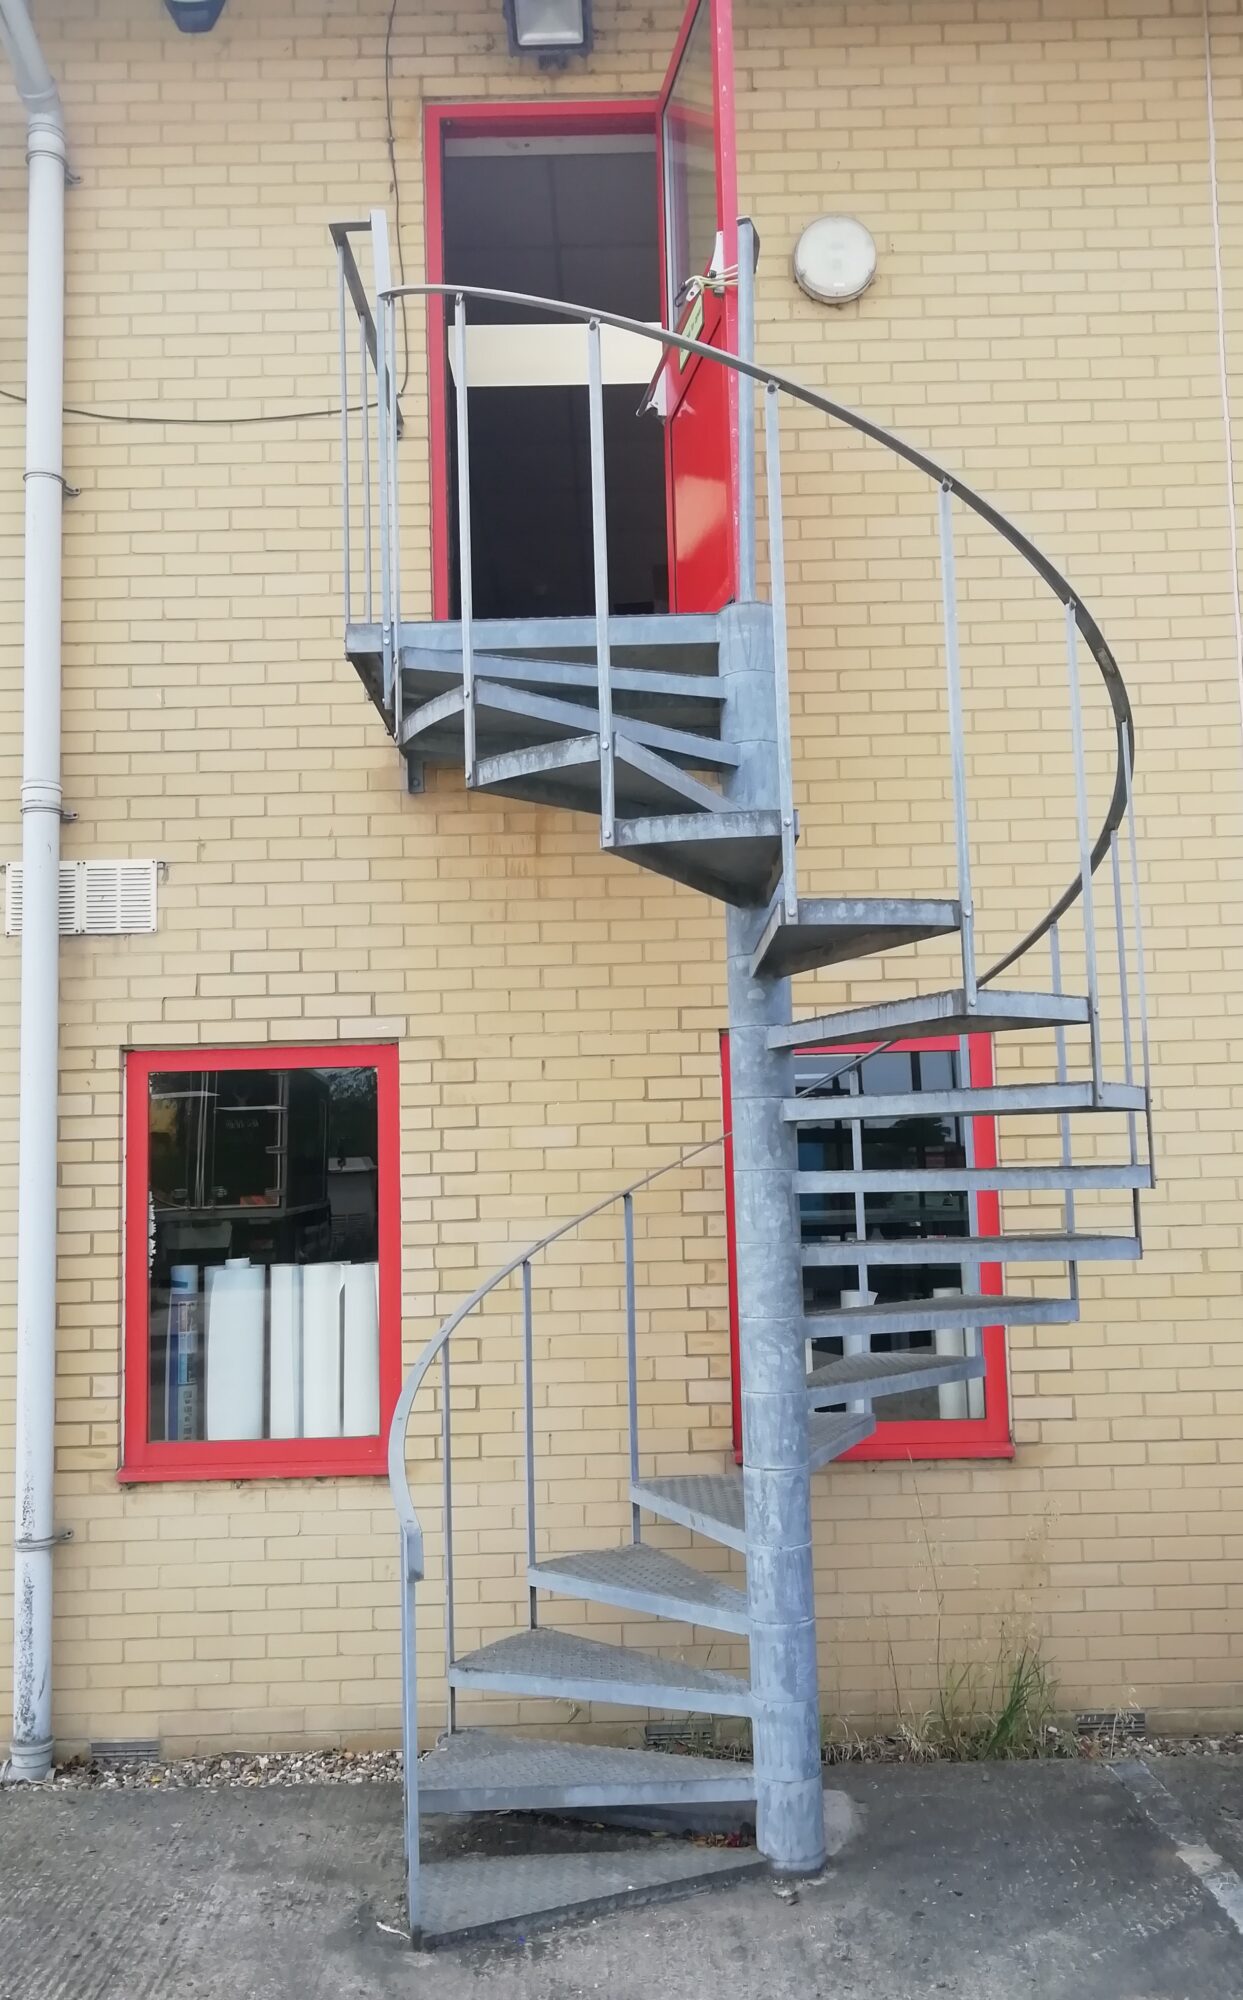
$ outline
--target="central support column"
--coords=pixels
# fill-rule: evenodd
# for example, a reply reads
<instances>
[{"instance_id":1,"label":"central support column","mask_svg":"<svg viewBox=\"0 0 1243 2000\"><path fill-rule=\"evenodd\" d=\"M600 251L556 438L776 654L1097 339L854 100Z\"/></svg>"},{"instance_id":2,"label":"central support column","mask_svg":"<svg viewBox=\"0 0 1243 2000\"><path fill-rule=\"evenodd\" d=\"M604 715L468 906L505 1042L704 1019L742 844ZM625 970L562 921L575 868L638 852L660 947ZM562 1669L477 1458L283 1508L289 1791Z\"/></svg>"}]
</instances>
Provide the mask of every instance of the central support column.
<instances>
[{"instance_id":1,"label":"central support column","mask_svg":"<svg viewBox=\"0 0 1243 2000\"><path fill-rule=\"evenodd\" d=\"M768 1049L767 1031L792 1020L789 980L752 978L749 963L763 923L762 913L731 909L727 913L728 998L743 1446L758 1846L778 1874L814 1874L825 1860L810 1502L809 1425L795 1131L782 1117L782 1101L794 1094L792 1054ZM767 607L741 605L721 614L721 672L725 681L728 738L747 752L730 785L730 805L771 808L779 796L771 630Z\"/></svg>"}]
</instances>

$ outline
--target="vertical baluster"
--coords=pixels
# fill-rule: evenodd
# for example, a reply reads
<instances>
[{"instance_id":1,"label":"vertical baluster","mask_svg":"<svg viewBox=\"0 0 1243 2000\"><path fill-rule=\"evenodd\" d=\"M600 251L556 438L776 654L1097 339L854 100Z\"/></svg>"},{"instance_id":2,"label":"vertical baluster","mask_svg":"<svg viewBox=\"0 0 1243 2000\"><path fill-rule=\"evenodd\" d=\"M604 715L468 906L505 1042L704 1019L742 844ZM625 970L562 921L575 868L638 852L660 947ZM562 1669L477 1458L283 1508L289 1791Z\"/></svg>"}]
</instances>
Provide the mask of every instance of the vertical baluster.
<instances>
[{"instance_id":1,"label":"vertical baluster","mask_svg":"<svg viewBox=\"0 0 1243 2000\"><path fill-rule=\"evenodd\" d=\"M371 421L369 379L369 353L364 320L359 319L359 331L361 403L362 482L365 618L370 624L374 614L371 473Z\"/></svg>"},{"instance_id":2,"label":"vertical baluster","mask_svg":"<svg viewBox=\"0 0 1243 2000\"><path fill-rule=\"evenodd\" d=\"M623 1221L624 1249L630 1479L632 1491L638 1482L639 1470L637 1360L637 1331L634 1218L633 1196L628 1192L623 1198ZM637 1544L641 1539L639 1506L632 1501L632 1541Z\"/></svg>"},{"instance_id":3,"label":"vertical baluster","mask_svg":"<svg viewBox=\"0 0 1243 2000\"><path fill-rule=\"evenodd\" d=\"M528 1573L533 1568L537 1560L534 1401L533 1382L533 1325L532 1274L530 1260L525 1258L521 1267L523 1326L524 1414L524 1460ZM537 1626L537 1590L528 1577L529 1623L532 1630Z\"/></svg>"},{"instance_id":4,"label":"vertical baluster","mask_svg":"<svg viewBox=\"0 0 1243 2000\"><path fill-rule=\"evenodd\" d=\"M959 1403L962 1416L981 1419L985 1413L985 1383L981 1378L960 1385ZM968 1114L963 1119L964 1161L972 1176L977 1165L975 1116ZM977 1356L982 1352L983 1327L969 1329L964 1325L957 1335L958 1349L965 1355ZM982 1290L981 1266L978 1259L973 1259L964 1268L959 1287L967 1294L978 1297ZM968 1234L973 1238L980 1237L979 1193L972 1184L967 1193ZM961 1085L969 1084L971 1079L971 1052L968 1037L959 1038L958 1054Z\"/></svg>"},{"instance_id":5,"label":"vertical baluster","mask_svg":"<svg viewBox=\"0 0 1243 2000\"><path fill-rule=\"evenodd\" d=\"M464 760L467 785L474 785L477 767L475 686L473 644L473 571L472 564L466 319L464 297L460 292L455 297L454 334L456 393L456 428L460 606L463 697Z\"/></svg>"},{"instance_id":6,"label":"vertical baluster","mask_svg":"<svg viewBox=\"0 0 1243 2000\"><path fill-rule=\"evenodd\" d=\"M977 999L974 922L963 715L951 489L942 485L938 499L940 555L948 717L950 740L955 840L964 999L967 1011L974 1011Z\"/></svg>"},{"instance_id":7,"label":"vertical baluster","mask_svg":"<svg viewBox=\"0 0 1243 2000\"><path fill-rule=\"evenodd\" d=\"M445 1635L446 1681L448 1696L448 1727L451 1733L456 1727L456 1689L448 1682L448 1670L452 1668L455 1657L452 1448L451 1433L451 1389L449 1341L441 1349L442 1371L442 1447L444 1534Z\"/></svg>"},{"instance_id":8,"label":"vertical baluster","mask_svg":"<svg viewBox=\"0 0 1243 2000\"><path fill-rule=\"evenodd\" d=\"M1142 906L1140 888L1130 738L1125 726L1120 733L1126 791L1129 862L1135 941L1137 994L1141 1041L1141 1070L1145 1096L1145 1116L1149 1168L1155 1179L1155 1157L1153 1145L1150 1041ZM1139 1201L1137 1191L1135 1206L1138 1224Z\"/></svg>"},{"instance_id":9,"label":"vertical baluster","mask_svg":"<svg viewBox=\"0 0 1243 2000\"><path fill-rule=\"evenodd\" d=\"M865 1254L866 1240L866 1195L856 1190L854 1201L856 1236L865 1243L856 1263L857 1286L852 1297L850 1291L843 1291L841 1302L844 1306L852 1304L865 1306L871 1303L870 1274ZM871 1340L869 1334L842 1332L843 1358L863 1357L871 1352ZM857 1174L863 1169L863 1138L862 1119L855 1117L849 1123L852 1169ZM847 1093L856 1100L862 1095L862 1082L859 1068L855 1065L847 1074ZM867 1399L847 1401L846 1408L852 1412L864 1411L868 1406ZM810 1373L812 1360L811 1346L808 1342L808 1365Z\"/></svg>"},{"instance_id":10,"label":"vertical baluster","mask_svg":"<svg viewBox=\"0 0 1243 2000\"><path fill-rule=\"evenodd\" d=\"M377 296L376 352L375 357L377 384L377 432L379 463L381 620L382 630L383 696L385 708L391 718L392 711L393 655L389 502L389 490L386 472L388 461L387 317L388 306L383 297Z\"/></svg>"},{"instance_id":11,"label":"vertical baluster","mask_svg":"<svg viewBox=\"0 0 1243 2000\"><path fill-rule=\"evenodd\" d=\"M756 494L754 380L742 374L737 379L739 437L738 548L739 598L742 603L754 602L757 594ZM754 276L755 272L755 228L750 218L738 220L738 272L739 350L742 359L753 363L755 352Z\"/></svg>"},{"instance_id":12,"label":"vertical baluster","mask_svg":"<svg viewBox=\"0 0 1243 2000\"><path fill-rule=\"evenodd\" d=\"M388 376L390 400L389 426L390 506L392 567L391 593L394 634L394 675L393 708L394 736L400 742L402 714L401 619L401 558L398 445L397 328L398 313L397 302L390 297L388 320L389 331Z\"/></svg>"},{"instance_id":13,"label":"vertical baluster","mask_svg":"<svg viewBox=\"0 0 1243 2000\"><path fill-rule=\"evenodd\" d=\"M1117 946L1124 1073L1126 1085L1133 1086L1134 1070L1128 960L1118 831L1115 827L1110 837L1110 852L1115 936ZM1127 1114L1130 1164L1138 1164L1138 1134L1136 1114L1132 1111Z\"/></svg>"},{"instance_id":14,"label":"vertical baluster","mask_svg":"<svg viewBox=\"0 0 1243 2000\"><path fill-rule=\"evenodd\" d=\"M403 1528L401 1536L401 1603L402 1720L404 1834L408 1917L412 1936L419 1930L419 1871L420 1853L418 1795L417 1671L414 1562L408 1532Z\"/></svg>"},{"instance_id":15,"label":"vertical baluster","mask_svg":"<svg viewBox=\"0 0 1243 2000\"><path fill-rule=\"evenodd\" d=\"M601 336L599 321L592 319L588 328L589 431L593 558L593 577L597 659L601 845L609 848L615 839L615 810L614 729L612 708L609 597Z\"/></svg>"},{"instance_id":16,"label":"vertical baluster","mask_svg":"<svg viewBox=\"0 0 1243 2000\"><path fill-rule=\"evenodd\" d=\"M1049 933L1052 974L1052 990L1056 996L1063 992L1059 927L1054 923ZM1073 1163L1072 1131L1070 1115L1064 1111L1059 1117L1062 1165L1069 1166ZM1058 1083L1065 1084L1068 1079L1067 1044L1065 1027L1058 1026L1055 1031ZM1063 1193L1063 1227L1069 1234L1075 1230L1076 1205L1073 1190L1068 1186Z\"/></svg>"},{"instance_id":17,"label":"vertical baluster","mask_svg":"<svg viewBox=\"0 0 1243 2000\"><path fill-rule=\"evenodd\" d=\"M340 241L337 245L339 325L339 363L341 418L343 557L343 586L345 623L348 628L352 616L351 569L349 394L347 347L345 261L346 245Z\"/></svg>"},{"instance_id":18,"label":"vertical baluster","mask_svg":"<svg viewBox=\"0 0 1243 2000\"><path fill-rule=\"evenodd\" d=\"M793 921L797 918L796 829L793 800L787 613L779 423L779 386L770 380L765 384L764 413L766 482L775 691L775 708L782 849L782 893L785 916Z\"/></svg>"},{"instance_id":19,"label":"vertical baluster","mask_svg":"<svg viewBox=\"0 0 1243 2000\"><path fill-rule=\"evenodd\" d=\"M1080 695L1077 650L1078 630L1073 600L1065 607L1068 688L1070 702L1076 802L1076 816L1080 861L1081 897L1094 1095L1099 1096L1103 1078L1093 881L1091 870L1091 834L1089 825L1082 711Z\"/></svg>"}]
</instances>

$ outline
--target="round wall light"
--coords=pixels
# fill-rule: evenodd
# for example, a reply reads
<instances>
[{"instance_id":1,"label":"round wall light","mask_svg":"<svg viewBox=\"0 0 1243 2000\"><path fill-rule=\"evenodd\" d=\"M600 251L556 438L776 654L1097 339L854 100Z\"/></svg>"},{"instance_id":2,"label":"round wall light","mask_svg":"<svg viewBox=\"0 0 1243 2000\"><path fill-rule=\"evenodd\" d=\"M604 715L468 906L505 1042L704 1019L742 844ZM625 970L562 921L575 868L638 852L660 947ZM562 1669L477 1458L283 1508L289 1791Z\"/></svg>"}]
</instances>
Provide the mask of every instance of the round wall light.
<instances>
[{"instance_id":1,"label":"round wall light","mask_svg":"<svg viewBox=\"0 0 1243 2000\"><path fill-rule=\"evenodd\" d=\"M868 229L856 219L842 215L821 216L805 228L795 248L793 260L794 275L801 289L811 298L824 304L843 305L860 297L875 277L877 265L876 245Z\"/></svg>"}]
</instances>

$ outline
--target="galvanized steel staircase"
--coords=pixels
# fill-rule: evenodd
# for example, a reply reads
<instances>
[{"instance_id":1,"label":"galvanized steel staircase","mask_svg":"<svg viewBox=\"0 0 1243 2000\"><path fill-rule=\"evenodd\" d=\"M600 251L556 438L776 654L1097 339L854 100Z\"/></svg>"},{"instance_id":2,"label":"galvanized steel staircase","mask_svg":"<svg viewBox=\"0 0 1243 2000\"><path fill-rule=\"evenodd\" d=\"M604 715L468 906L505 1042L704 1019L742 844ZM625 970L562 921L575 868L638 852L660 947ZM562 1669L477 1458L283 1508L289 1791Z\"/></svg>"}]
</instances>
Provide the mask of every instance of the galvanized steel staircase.
<instances>
[{"instance_id":1,"label":"galvanized steel staircase","mask_svg":"<svg viewBox=\"0 0 1243 2000\"><path fill-rule=\"evenodd\" d=\"M809 1474L872 1434L877 1398L978 1379L985 1363L970 1331L961 1353L871 1351L874 1338L935 1330L1075 1322L1080 1263L1139 1255L1138 1191L1151 1184L1145 1007L1131 792L1132 724L1124 688L1099 631L1069 585L1008 522L939 466L854 414L753 366L670 334L650 335L668 348L707 353L763 388L772 593L756 601L753 467L744 423L739 602L714 615L623 617L609 612L598 325L611 316L525 299L587 324L598 613L589 619L473 620L469 536L463 536L460 622L410 622L401 614L393 308L381 217L371 218L377 302L373 319L349 241L364 225L335 228L342 278L359 312L361 376L353 386L342 347L342 401L378 399L375 471L368 469L364 591L346 585L347 649L415 776L432 763L464 769L471 790L597 815L606 850L718 900L729 909L731 1025L751 1079L745 1104L735 1098L734 1154L752 1219L777 1216L774 1279L750 1269L756 1241L740 1230L744 1384L744 1463L668 1475L645 1461L638 1414L634 1200L663 1168L513 1257L446 1320L409 1375L391 1425L389 1469L401 1530L408 1859L411 1933L431 1938L453 1928L437 1911L438 1883L419 1881L419 1814L752 1802L760 1792L760 1843L778 1870L815 1864L814 1634L806 1641L808 1555L799 1542ZM782 393L852 426L926 473L938 492L958 877L956 897L801 898L794 876L796 827L790 773L777 400ZM1064 605L1074 738L1080 874L1030 936L983 976L976 973L950 507L955 494L1019 552ZM628 1369L631 1530L615 1544L541 1555L536 1545L532 1271L549 1247L612 1203L622 1216ZM510 1278L522 1292L528 1601L522 1628L471 1652L454 1647L451 1348L456 1330ZM1061 1157L993 1167L966 1163L887 1171L865 1168L857 1142L848 1170L792 1172L792 1136L805 1125L929 1115L980 1115L1057 1118ZM834 1060L839 1073L903 1037L1045 1034L1052 1077L980 1088L822 1099L794 1090L791 1052L812 1042L862 1053ZM742 1718L754 1723L760 1779L750 1764L459 1729L458 1699L494 1694ZM440 1368L449 1732L419 1760L414 1664L415 1586L424 1574L423 1532L409 1491L406 1427L432 1368ZM957 939L964 971L957 988L794 1020L788 980L944 937ZM752 1673L740 1676L670 1656L653 1622L651 1651L557 1630L557 1603L568 1598L751 1641ZM1089 829L1075 649L1082 639L1098 664L1113 707L1118 764L1109 809L1096 836ZM863 1205L874 1193L936 1189L966 1195L970 1233L905 1240L868 1237ZM1123 1078L1105 1078L1091 876L1106 858L1112 870L1122 1016ZM858 1261L863 1299L808 1316L792 1333L767 1293L803 1270ZM980 1194L1061 1193L1064 1226L1045 1233L981 1230ZM788 1194L839 1196L856 1204L857 1238L799 1245ZM868 1303L864 1275L920 1263L960 1272L954 1295ZM651 1543L648 1517L742 1554L747 1564L732 1580ZM1132 1228L1111 1234L1076 1227L1075 1197L1099 1189L1124 1191L1134 1204ZM1066 1290L983 1292L981 1265L1065 1267ZM1084 916L1085 993L1062 991L1058 924L1077 903ZM1122 1119L1126 1138L1116 1160L1075 1161L1074 1124ZM1051 978L1045 991L1000 989L992 982L1044 939L1051 945ZM459 396L457 458L463 519L470 519L466 394ZM843 1354L804 1373L802 1341L842 1336ZM467 382L462 295L455 306L456 381ZM1087 1078L1071 1077L1069 1038L1084 1038ZM802 1410L795 1416L785 1387L796 1348ZM1131 1049L1137 1017L1142 1029L1142 1078ZM1129 883L1119 831L1129 826ZM346 427L347 549L351 471Z\"/></svg>"}]
</instances>

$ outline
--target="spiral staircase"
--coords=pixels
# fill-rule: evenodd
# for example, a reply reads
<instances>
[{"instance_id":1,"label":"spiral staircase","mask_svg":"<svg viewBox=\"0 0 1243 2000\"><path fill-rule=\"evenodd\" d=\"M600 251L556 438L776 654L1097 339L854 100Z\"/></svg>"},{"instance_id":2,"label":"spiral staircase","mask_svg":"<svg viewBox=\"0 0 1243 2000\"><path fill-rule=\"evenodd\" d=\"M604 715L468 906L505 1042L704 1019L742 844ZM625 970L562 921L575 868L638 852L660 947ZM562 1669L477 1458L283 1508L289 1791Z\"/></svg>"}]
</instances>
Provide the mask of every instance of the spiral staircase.
<instances>
[{"instance_id":1,"label":"spiral staircase","mask_svg":"<svg viewBox=\"0 0 1243 2000\"><path fill-rule=\"evenodd\" d=\"M634 1202L673 1162L514 1255L447 1318L408 1376L391 1424L389 1467L400 1532L407 1881L411 1935L426 1942L764 1866L791 1877L815 1872L825 1859L809 1500L811 1474L871 1435L877 1398L972 1381L983 1373L980 1329L1076 1321L1081 1263L1139 1256L1139 1192L1152 1184L1146 1013L1131 778L1134 733L1125 687L1099 629L1069 583L1024 536L953 474L857 414L766 370L750 359L749 230L740 224L741 355L555 301L391 283L383 215L334 227L341 288L346 649L413 776L436 764L463 770L470 790L595 816L604 850L722 904L726 919L742 1395L742 1459L669 1475L652 1468L639 1429ZM791 401L867 438L928 478L937 510L957 886L953 898L803 896L798 889L787 681L779 406ZM1014 550L1063 608L1079 870L1050 911L998 964L977 969L954 549L954 508L967 508ZM769 593L757 592L755 432L742 424L738 601L711 615L617 616L609 610L600 325L614 324L731 369L762 407ZM499 299L584 323L588 358L596 615L505 621L473 617L465 296ZM620 1225L628 1378L630 1527L622 1540L543 1554L537 1544L532 1274L553 1245L610 1208ZM931 1115L1056 1120L1056 1155L1008 1164L933 1165L889 1175L864 1166L857 1142L848 1168L799 1173L797 1133L826 1119L825 1104L795 1087L793 1052L810 1043L832 1045L838 1074L904 1037L1043 1036L1047 1074L985 1087L836 1099L830 1116L847 1122ZM524 1618L510 1634L461 1654L454 1644L453 1336L507 1283L520 1289L527 1560ZM412 294L453 300L461 536L458 621L413 621L402 614L396 322L399 303ZM699 1849L694 1866L636 1882L634 1857L604 1884L570 1857L420 1866L420 1821L431 1814L690 1808L755 1812L759 1854ZM459 1726L459 1703L491 1695L738 1719L751 1726L752 1763ZM415 1617L426 1557L406 1464L411 1411L439 1388L448 1727L431 1749L415 1686ZM932 940L952 940L962 972L952 987L798 1019L792 981ZM867 1237L864 1201L897 1187L965 1197L969 1233L919 1239L917 1261L944 1265L956 1288L931 1300L894 1298L894 1274L917 1259L908 1242ZM1092 657L1109 704L1115 771L1103 822L1090 825L1078 658ZM568 1599L651 1620L649 1646L610 1644L558 1628ZM748 1673L707 1668L662 1646L662 1620L747 1642ZM1063 1226L1053 1231L980 1229L982 1196L1058 1195ZM853 1204L859 1225L851 1252L800 1241L799 1200L828 1194ZM804 1276L829 1259L860 1263L861 1290L809 1314ZM1129 1227L1105 1234L1076 1225L1076 1198L1104 1188L1125 1195ZM984 1290L980 1269L1020 1263L1066 1273L1061 1284ZM965 1328L958 1352L874 1346L878 1337ZM1103 1032L1099 938L1110 918L1117 1031ZM1084 990L1063 990L1061 925L1074 912ZM1087 1125L1119 1138L1112 1158L1076 1159L1076 1134ZM700 1542L741 1555L737 1573L689 1559ZM675 1524L693 1539L684 1555L663 1546L658 1524ZM1006 980L1047 950L1046 981ZM370 236L374 306L354 253ZM842 1350L807 1369L811 1338ZM884 1303L866 1289L867 1272L887 1268ZM1105 1075L1106 1044L1120 1053L1121 1076Z\"/></svg>"}]
</instances>

